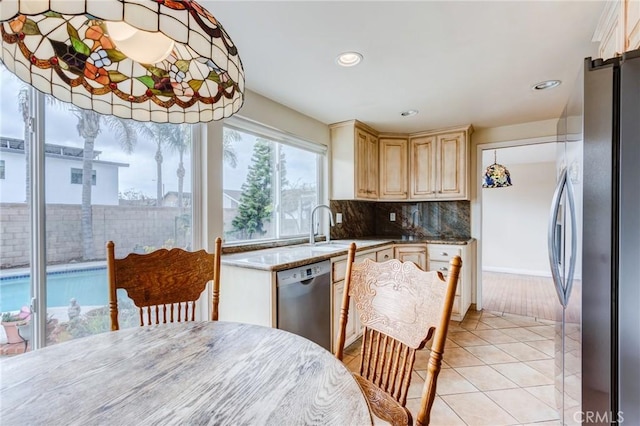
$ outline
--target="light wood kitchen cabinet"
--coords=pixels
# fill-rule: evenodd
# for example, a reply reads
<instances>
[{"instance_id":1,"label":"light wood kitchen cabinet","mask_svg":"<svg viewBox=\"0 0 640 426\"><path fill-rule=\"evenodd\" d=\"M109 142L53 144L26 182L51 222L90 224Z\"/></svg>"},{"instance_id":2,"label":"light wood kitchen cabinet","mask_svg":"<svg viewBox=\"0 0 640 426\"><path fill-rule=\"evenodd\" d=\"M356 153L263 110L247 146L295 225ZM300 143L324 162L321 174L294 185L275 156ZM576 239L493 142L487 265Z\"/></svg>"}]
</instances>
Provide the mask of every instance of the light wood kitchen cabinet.
<instances>
[{"instance_id":1,"label":"light wood kitchen cabinet","mask_svg":"<svg viewBox=\"0 0 640 426\"><path fill-rule=\"evenodd\" d=\"M409 141L410 181L409 187L411 199L426 199L435 198L436 176L436 169L435 165L436 157L436 137L434 135L413 138Z\"/></svg>"},{"instance_id":2,"label":"light wood kitchen cabinet","mask_svg":"<svg viewBox=\"0 0 640 426\"><path fill-rule=\"evenodd\" d=\"M452 257L459 255L462 260L462 267L460 272L453 306L451 320L462 321L471 304L471 289L475 282L474 272L475 270L475 252L476 242L472 240L467 245L427 244L428 256L428 270L432 271L435 270L441 272L446 280L450 267L449 263Z\"/></svg>"},{"instance_id":3,"label":"light wood kitchen cabinet","mask_svg":"<svg viewBox=\"0 0 640 426\"><path fill-rule=\"evenodd\" d=\"M344 279L333 284L333 304L333 311L332 315L333 323L333 335L334 337L332 345L334 354L337 349L337 341L339 329L339 325L340 313L345 283ZM345 331L345 347L350 344L358 338L358 332L360 323L355 310L355 303L353 299L350 299L349 306L349 315Z\"/></svg>"},{"instance_id":4,"label":"light wood kitchen cabinet","mask_svg":"<svg viewBox=\"0 0 640 426\"><path fill-rule=\"evenodd\" d=\"M376 131L361 123L356 120L352 120L347 122L337 123L330 126L332 148L331 152L332 180L331 198L337 200L360 199L378 199L378 186L379 182L378 165L378 139Z\"/></svg>"},{"instance_id":5,"label":"light wood kitchen cabinet","mask_svg":"<svg viewBox=\"0 0 640 426\"><path fill-rule=\"evenodd\" d=\"M378 138L372 134L356 127L356 141L358 154L356 158L356 173L357 179L356 192L357 198L378 199Z\"/></svg>"},{"instance_id":6,"label":"light wood kitchen cabinet","mask_svg":"<svg viewBox=\"0 0 640 426\"><path fill-rule=\"evenodd\" d=\"M413 200L428 200L432 199L445 200L458 200L469 199L469 178L468 167L469 138L472 131L471 125L463 128L451 129L445 132L415 134L409 140L409 198Z\"/></svg>"},{"instance_id":7,"label":"light wood kitchen cabinet","mask_svg":"<svg viewBox=\"0 0 640 426\"><path fill-rule=\"evenodd\" d=\"M376 252L376 262L384 262L390 260L394 258L394 251L393 247L391 247L386 249L380 250Z\"/></svg>"},{"instance_id":8,"label":"light wood kitchen cabinet","mask_svg":"<svg viewBox=\"0 0 640 426\"><path fill-rule=\"evenodd\" d=\"M418 266L423 270L427 270L427 244L400 244L394 246L394 257L399 260L403 262L410 261L414 263Z\"/></svg>"},{"instance_id":9,"label":"light wood kitchen cabinet","mask_svg":"<svg viewBox=\"0 0 640 426\"><path fill-rule=\"evenodd\" d=\"M392 137L379 137L379 152L380 160L379 164L380 184L380 192L379 199L394 200L405 200L408 196L408 163L407 159L408 145L408 139L400 137L396 138Z\"/></svg>"},{"instance_id":10,"label":"light wood kitchen cabinet","mask_svg":"<svg viewBox=\"0 0 640 426\"><path fill-rule=\"evenodd\" d=\"M333 284L332 299L332 334L333 338L332 345L333 350L335 353L339 329L339 320L345 281L347 263L346 256L343 255L332 259L332 280ZM350 299L349 308L349 314L345 332L345 347L354 342L362 333L362 328L356 308L354 299ZM390 246L386 246L362 252L358 252L353 263L358 263L367 258L376 261L394 251Z\"/></svg>"},{"instance_id":11,"label":"light wood kitchen cabinet","mask_svg":"<svg viewBox=\"0 0 640 426\"><path fill-rule=\"evenodd\" d=\"M625 50L628 51L640 48L640 1L636 0L624 0L626 21L625 26Z\"/></svg>"},{"instance_id":12,"label":"light wood kitchen cabinet","mask_svg":"<svg viewBox=\"0 0 640 426\"><path fill-rule=\"evenodd\" d=\"M330 125L331 139L331 200L348 200L352 199L397 201L412 200L469 200L469 140L474 128L470 125L454 128L408 134L387 133L379 134L373 129L355 120Z\"/></svg>"},{"instance_id":13,"label":"light wood kitchen cabinet","mask_svg":"<svg viewBox=\"0 0 640 426\"><path fill-rule=\"evenodd\" d=\"M593 37L593 41L598 42L597 58L608 59L620 55L624 52L626 52L640 48L640 2L637 0L616 0L618 1L607 2L603 10L598 26L595 31Z\"/></svg>"}]
</instances>

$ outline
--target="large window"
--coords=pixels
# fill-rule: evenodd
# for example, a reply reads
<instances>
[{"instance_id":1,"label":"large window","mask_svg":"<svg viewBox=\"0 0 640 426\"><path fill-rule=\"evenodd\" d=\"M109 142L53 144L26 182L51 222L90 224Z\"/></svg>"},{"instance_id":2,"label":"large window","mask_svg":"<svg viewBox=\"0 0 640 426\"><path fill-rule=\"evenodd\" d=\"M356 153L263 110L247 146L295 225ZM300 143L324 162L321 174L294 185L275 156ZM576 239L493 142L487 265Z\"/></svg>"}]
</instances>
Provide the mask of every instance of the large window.
<instances>
[{"instance_id":1,"label":"large window","mask_svg":"<svg viewBox=\"0 0 640 426\"><path fill-rule=\"evenodd\" d=\"M223 178L224 236L226 243L239 243L260 240L273 240L309 235L309 216L313 208L320 201L323 163L326 155L324 146L300 140L273 130L254 125L244 125L241 121L239 125L224 125Z\"/></svg>"}]
</instances>

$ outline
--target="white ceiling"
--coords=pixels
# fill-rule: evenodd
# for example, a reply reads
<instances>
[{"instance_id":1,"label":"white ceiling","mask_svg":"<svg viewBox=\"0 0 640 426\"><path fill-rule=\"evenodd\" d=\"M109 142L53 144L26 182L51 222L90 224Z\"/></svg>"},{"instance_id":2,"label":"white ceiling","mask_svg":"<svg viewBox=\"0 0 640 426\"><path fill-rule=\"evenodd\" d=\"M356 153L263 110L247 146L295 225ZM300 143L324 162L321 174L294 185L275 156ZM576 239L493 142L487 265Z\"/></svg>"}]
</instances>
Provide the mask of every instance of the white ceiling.
<instances>
[{"instance_id":1,"label":"white ceiling","mask_svg":"<svg viewBox=\"0 0 640 426\"><path fill-rule=\"evenodd\" d=\"M245 68L247 88L327 124L356 118L381 131L411 132L472 123L476 129L554 118L560 115L584 59L596 53L592 37L605 3L601 1L411 1L323 1L225 1L201 0L202 4L216 16L237 46ZM333 62L337 54L354 49L364 55L363 63L353 68L340 68ZM564 84L550 91L535 92L530 89L533 84L548 79L560 79ZM400 117L400 111L416 108L421 113L412 117Z\"/></svg>"}]
</instances>

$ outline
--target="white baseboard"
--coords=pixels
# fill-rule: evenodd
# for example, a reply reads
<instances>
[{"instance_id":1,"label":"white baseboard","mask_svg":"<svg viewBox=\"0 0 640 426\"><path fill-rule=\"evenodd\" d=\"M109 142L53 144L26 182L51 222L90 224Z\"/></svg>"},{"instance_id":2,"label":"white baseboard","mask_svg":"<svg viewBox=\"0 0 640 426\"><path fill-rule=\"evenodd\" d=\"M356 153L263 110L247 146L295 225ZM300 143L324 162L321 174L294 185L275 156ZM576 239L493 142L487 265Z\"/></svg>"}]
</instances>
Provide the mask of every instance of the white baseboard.
<instances>
[{"instance_id":1,"label":"white baseboard","mask_svg":"<svg viewBox=\"0 0 640 426\"><path fill-rule=\"evenodd\" d=\"M510 268L489 266L483 266L482 271L493 272L513 274L524 275L536 276L551 277L551 270L531 270L514 268Z\"/></svg>"},{"instance_id":2,"label":"white baseboard","mask_svg":"<svg viewBox=\"0 0 640 426\"><path fill-rule=\"evenodd\" d=\"M551 277L551 270L532 270L512 268L499 267L489 266L483 266L481 271L504 273L521 275L538 276L547 277ZM575 273L573 278L576 280L581 280L581 274Z\"/></svg>"}]
</instances>

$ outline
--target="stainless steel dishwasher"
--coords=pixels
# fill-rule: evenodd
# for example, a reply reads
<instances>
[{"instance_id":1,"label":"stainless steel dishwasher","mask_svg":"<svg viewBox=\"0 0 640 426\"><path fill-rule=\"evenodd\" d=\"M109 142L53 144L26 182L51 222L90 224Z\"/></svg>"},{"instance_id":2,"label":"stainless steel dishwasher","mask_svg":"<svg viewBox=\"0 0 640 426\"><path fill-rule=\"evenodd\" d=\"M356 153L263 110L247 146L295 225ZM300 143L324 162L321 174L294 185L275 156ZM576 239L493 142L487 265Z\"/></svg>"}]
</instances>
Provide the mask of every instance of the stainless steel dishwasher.
<instances>
[{"instance_id":1,"label":"stainless steel dishwasher","mask_svg":"<svg viewBox=\"0 0 640 426\"><path fill-rule=\"evenodd\" d=\"M277 272L277 327L304 337L331 351L331 282L330 277L331 265L330 260L325 261Z\"/></svg>"}]
</instances>

